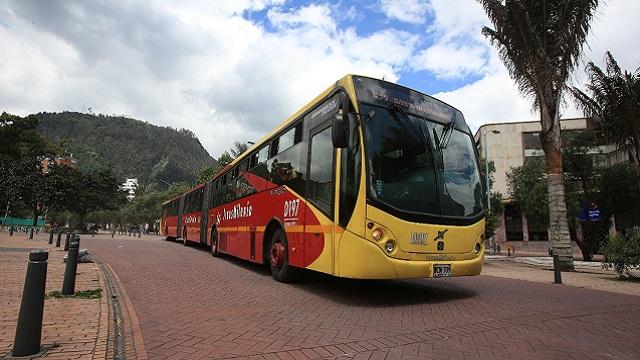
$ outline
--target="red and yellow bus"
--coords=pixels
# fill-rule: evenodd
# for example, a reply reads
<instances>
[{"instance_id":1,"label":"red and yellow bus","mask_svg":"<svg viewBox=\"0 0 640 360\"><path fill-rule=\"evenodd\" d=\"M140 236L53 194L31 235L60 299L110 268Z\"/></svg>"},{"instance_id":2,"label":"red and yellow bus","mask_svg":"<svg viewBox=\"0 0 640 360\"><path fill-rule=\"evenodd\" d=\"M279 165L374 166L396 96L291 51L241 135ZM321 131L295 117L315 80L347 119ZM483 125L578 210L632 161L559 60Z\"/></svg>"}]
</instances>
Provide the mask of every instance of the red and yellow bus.
<instances>
[{"instance_id":1,"label":"red and yellow bus","mask_svg":"<svg viewBox=\"0 0 640 360\"><path fill-rule=\"evenodd\" d=\"M484 255L484 224L483 189L472 135L460 111L432 97L396 84L361 76L348 75L335 83L236 159L210 181L163 205L162 229L167 237L209 245L214 256L222 253L269 266L274 278L279 281L292 281L300 267L342 277L369 279L393 279L477 275L481 271Z\"/></svg>"}]
</instances>

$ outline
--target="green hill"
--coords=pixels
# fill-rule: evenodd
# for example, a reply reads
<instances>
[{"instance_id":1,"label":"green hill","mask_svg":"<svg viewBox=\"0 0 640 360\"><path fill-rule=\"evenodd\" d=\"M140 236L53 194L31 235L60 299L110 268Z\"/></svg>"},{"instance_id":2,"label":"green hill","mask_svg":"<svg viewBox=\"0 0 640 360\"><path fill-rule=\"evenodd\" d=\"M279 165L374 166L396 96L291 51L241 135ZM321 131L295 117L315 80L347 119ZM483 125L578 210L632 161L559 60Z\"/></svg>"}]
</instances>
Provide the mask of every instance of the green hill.
<instances>
[{"instance_id":1,"label":"green hill","mask_svg":"<svg viewBox=\"0 0 640 360\"><path fill-rule=\"evenodd\" d=\"M194 182L200 169L206 165L212 165L216 162L203 147L193 132L185 129L178 130L168 127L161 127L130 118L87 114L72 112L42 113L34 115L38 118L40 131L50 140L57 144L61 144L67 155L71 154L79 160L80 170L110 169L119 178L137 177L141 183L170 183L182 181Z\"/></svg>"}]
</instances>

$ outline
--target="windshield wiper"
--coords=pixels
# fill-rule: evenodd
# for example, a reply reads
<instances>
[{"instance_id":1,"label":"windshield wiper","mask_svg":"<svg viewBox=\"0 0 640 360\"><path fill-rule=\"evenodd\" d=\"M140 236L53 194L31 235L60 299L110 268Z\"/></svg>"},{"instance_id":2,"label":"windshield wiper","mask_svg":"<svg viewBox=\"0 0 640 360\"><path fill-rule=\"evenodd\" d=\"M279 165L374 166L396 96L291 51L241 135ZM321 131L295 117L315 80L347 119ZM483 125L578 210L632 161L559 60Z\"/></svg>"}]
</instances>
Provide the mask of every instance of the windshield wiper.
<instances>
[{"instance_id":1,"label":"windshield wiper","mask_svg":"<svg viewBox=\"0 0 640 360\"><path fill-rule=\"evenodd\" d=\"M439 150L446 149L446 148L451 137L452 131L454 127L454 121L452 120L445 124L443 127L440 138L438 142L438 146Z\"/></svg>"}]
</instances>

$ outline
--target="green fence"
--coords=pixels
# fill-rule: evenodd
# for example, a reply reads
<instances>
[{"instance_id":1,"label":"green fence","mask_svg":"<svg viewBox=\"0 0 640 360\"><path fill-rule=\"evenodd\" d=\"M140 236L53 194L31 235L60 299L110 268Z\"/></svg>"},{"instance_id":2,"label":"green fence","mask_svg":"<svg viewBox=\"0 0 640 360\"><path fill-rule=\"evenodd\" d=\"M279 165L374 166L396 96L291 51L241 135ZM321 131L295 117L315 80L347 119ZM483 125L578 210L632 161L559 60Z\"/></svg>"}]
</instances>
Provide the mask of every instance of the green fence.
<instances>
[{"instance_id":1,"label":"green fence","mask_svg":"<svg viewBox=\"0 0 640 360\"><path fill-rule=\"evenodd\" d=\"M8 226L30 226L34 223L32 218L28 218L24 219L25 218L7 217L6 219L6 223L4 217L0 217L0 224L2 224ZM43 217L39 217L37 222L37 226L40 227L44 226L45 222L44 218Z\"/></svg>"}]
</instances>

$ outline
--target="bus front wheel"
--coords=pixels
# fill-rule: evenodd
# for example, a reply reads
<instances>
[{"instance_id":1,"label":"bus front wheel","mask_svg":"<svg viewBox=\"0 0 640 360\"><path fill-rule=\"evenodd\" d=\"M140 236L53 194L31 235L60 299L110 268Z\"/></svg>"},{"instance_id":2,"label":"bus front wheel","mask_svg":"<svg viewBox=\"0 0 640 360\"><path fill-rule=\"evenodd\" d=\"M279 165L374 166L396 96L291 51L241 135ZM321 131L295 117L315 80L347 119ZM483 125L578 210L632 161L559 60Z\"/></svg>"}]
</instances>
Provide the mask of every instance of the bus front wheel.
<instances>
[{"instance_id":1,"label":"bus front wheel","mask_svg":"<svg viewBox=\"0 0 640 360\"><path fill-rule=\"evenodd\" d=\"M274 279L280 282L291 282L295 280L296 276L296 269L290 266L288 260L288 246L286 236L282 229L278 229L274 233L271 240L269 255L269 262L272 275Z\"/></svg>"}]
</instances>

